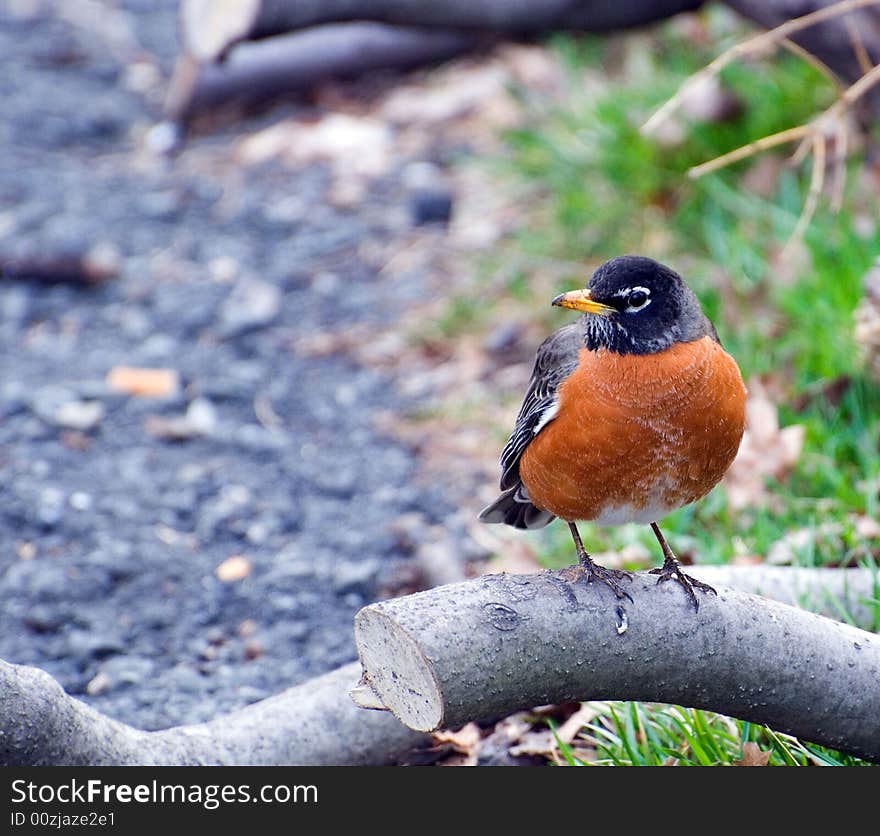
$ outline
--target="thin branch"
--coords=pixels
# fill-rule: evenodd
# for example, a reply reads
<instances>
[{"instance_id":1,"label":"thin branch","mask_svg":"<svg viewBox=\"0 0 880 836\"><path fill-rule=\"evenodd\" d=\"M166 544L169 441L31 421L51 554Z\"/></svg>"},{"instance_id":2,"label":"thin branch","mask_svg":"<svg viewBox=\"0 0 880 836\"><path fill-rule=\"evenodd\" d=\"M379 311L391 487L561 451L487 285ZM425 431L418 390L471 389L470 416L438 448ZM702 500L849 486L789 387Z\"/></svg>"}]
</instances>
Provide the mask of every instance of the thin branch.
<instances>
[{"instance_id":1,"label":"thin branch","mask_svg":"<svg viewBox=\"0 0 880 836\"><path fill-rule=\"evenodd\" d=\"M844 109L850 106L880 82L880 65L873 67L871 70L850 86L832 108L837 107Z\"/></svg>"},{"instance_id":2,"label":"thin branch","mask_svg":"<svg viewBox=\"0 0 880 836\"><path fill-rule=\"evenodd\" d=\"M851 16L846 15L843 19L853 50L863 74L867 74L873 68L873 63L870 58L858 28Z\"/></svg>"},{"instance_id":3,"label":"thin branch","mask_svg":"<svg viewBox=\"0 0 880 836\"><path fill-rule=\"evenodd\" d=\"M720 55L704 68L687 79L681 86L678 91L653 114L641 128L643 134L650 134L676 109L695 86L705 81L707 76L717 75L728 65L738 59L766 49L775 45L792 34L826 20L859 8L880 4L880 0L843 0L841 2L788 21L773 29L754 36L731 47Z\"/></svg>"},{"instance_id":4,"label":"thin branch","mask_svg":"<svg viewBox=\"0 0 880 836\"><path fill-rule=\"evenodd\" d=\"M814 54L805 49L795 42L787 38L783 38L780 42L781 46L793 54L799 57L807 63L811 65L824 75L835 87L840 95L844 90L845 86L838 75L824 62Z\"/></svg>"},{"instance_id":5,"label":"thin branch","mask_svg":"<svg viewBox=\"0 0 880 836\"><path fill-rule=\"evenodd\" d=\"M749 157L761 151L805 137L810 131L809 125L799 125L749 143L690 169L687 174L691 179L696 179L709 173Z\"/></svg>"},{"instance_id":6,"label":"thin branch","mask_svg":"<svg viewBox=\"0 0 880 836\"><path fill-rule=\"evenodd\" d=\"M837 213L842 209L846 180L849 134L849 121L845 115L836 122L834 149L834 154L830 204L833 212Z\"/></svg>"},{"instance_id":7,"label":"thin branch","mask_svg":"<svg viewBox=\"0 0 880 836\"><path fill-rule=\"evenodd\" d=\"M813 217L817 208L824 184L826 171L827 142L824 133L820 130L813 132L813 163L809 191L801 213L793 231L783 250L784 255L790 252L790 248L801 240Z\"/></svg>"}]
</instances>

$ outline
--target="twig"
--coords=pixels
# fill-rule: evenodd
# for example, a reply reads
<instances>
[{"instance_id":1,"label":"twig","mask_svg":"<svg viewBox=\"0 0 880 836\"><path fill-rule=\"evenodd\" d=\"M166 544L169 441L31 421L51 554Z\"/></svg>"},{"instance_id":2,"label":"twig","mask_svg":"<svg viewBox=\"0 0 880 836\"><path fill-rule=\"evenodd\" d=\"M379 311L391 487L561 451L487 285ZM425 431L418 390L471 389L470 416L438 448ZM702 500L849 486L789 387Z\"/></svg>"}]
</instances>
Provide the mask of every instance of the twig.
<instances>
[{"instance_id":1,"label":"twig","mask_svg":"<svg viewBox=\"0 0 880 836\"><path fill-rule=\"evenodd\" d=\"M840 93L834 103L811 121L756 140L690 169L687 176L694 179L773 147L795 140L802 140L792 157L792 164L799 164L812 151L814 156L809 190L801 213L782 253L789 254L793 245L802 239L816 211L826 180L828 127L833 125L834 147L831 208L838 212L842 205L845 182L846 159L849 142L848 109L880 82L880 65L873 67L854 83ZM765 34L777 33L782 27ZM700 72L689 80L699 77Z\"/></svg>"},{"instance_id":2,"label":"twig","mask_svg":"<svg viewBox=\"0 0 880 836\"><path fill-rule=\"evenodd\" d=\"M798 139L804 138L810 131L810 125L799 125L749 143L690 169L687 174L691 179L696 179L706 174L746 158L758 152Z\"/></svg>"},{"instance_id":3,"label":"twig","mask_svg":"<svg viewBox=\"0 0 880 836\"><path fill-rule=\"evenodd\" d=\"M867 74L873 68L873 63L870 58L860 33L852 17L845 15L843 18L844 25L846 26L848 35L861 70L863 74Z\"/></svg>"},{"instance_id":4,"label":"twig","mask_svg":"<svg viewBox=\"0 0 880 836\"><path fill-rule=\"evenodd\" d=\"M827 77L830 82L837 88L838 93L842 93L845 87L840 78L829 66L815 55L788 38L784 38L780 41L780 45L790 52L813 66L820 72Z\"/></svg>"},{"instance_id":5,"label":"twig","mask_svg":"<svg viewBox=\"0 0 880 836\"><path fill-rule=\"evenodd\" d=\"M813 133L813 163L809 191L801 213L793 231L783 249L783 257L791 252L791 248L801 240L815 213L825 180L827 143L824 132L816 129Z\"/></svg>"},{"instance_id":6,"label":"twig","mask_svg":"<svg viewBox=\"0 0 880 836\"><path fill-rule=\"evenodd\" d=\"M849 121L845 115L837 121L834 146L833 175L830 204L833 212L837 213L842 209L846 178L846 162L848 154L849 126Z\"/></svg>"},{"instance_id":7,"label":"twig","mask_svg":"<svg viewBox=\"0 0 880 836\"><path fill-rule=\"evenodd\" d=\"M717 75L729 64L736 60L776 44L796 32L850 11L867 6L880 5L880 0L844 0L836 4L788 21L773 29L756 35L729 48L704 68L687 79L671 99L667 100L642 126L641 133L649 135L675 110L694 87L705 81L707 76Z\"/></svg>"}]
</instances>

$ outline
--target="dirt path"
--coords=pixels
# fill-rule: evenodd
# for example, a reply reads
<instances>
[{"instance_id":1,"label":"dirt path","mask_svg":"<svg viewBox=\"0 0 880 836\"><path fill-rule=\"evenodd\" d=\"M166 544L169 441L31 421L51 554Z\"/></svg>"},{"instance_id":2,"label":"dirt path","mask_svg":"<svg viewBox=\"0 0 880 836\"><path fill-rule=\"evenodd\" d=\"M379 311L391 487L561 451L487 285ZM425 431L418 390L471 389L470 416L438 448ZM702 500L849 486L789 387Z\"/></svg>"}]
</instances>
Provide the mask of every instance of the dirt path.
<instances>
[{"instance_id":1,"label":"dirt path","mask_svg":"<svg viewBox=\"0 0 880 836\"><path fill-rule=\"evenodd\" d=\"M443 498L414 482L412 454L376 430L374 416L399 402L392 381L341 356L304 356L294 348L329 323L386 327L420 288L381 280L363 255L365 242L386 244L407 224L390 188L359 207L338 211L327 202L328 172L316 167L293 171L270 161L243 173L234 156L236 133L231 130L196 139L173 161L148 152L150 68L166 71L174 50L174 2L146 5L129 0L99 35L58 12L63 4L30 4L36 12L0 22L4 112L0 139L0 258L93 251L118 268L118 278L93 288L0 278L0 657L45 668L69 690L108 714L145 728L202 720L281 690L354 657L350 620L356 609L374 598L406 557L394 529L395 521L414 510L437 522L449 511ZM161 400L124 396L107 385L106 375L115 366L159 367L177 372L178 392ZM125 61L127 31L144 54L143 61Z\"/></svg>"}]
</instances>

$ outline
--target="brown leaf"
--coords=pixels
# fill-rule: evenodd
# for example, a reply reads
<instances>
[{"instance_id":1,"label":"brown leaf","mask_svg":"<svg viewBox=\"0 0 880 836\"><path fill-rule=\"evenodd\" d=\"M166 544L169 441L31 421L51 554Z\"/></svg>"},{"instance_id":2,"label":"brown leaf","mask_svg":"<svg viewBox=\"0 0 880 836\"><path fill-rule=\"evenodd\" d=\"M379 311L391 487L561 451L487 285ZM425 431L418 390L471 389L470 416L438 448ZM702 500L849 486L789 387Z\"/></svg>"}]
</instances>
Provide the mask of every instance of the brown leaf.
<instances>
[{"instance_id":1,"label":"brown leaf","mask_svg":"<svg viewBox=\"0 0 880 836\"><path fill-rule=\"evenodd\" d=\"M747 426L739 452L724 480L731 508L738 509L765 504L768 496L765 486L765 481L769 476L781 480L785 478L797 462L803 446L806 427L797 424L780 429L776 406L770 398L763 384L756 379L749 383L749 395L746 407Z\"/></svg>"},{"instance_id":2,"label":"brown leaf","mask_svg":"<svg viewBox=\"0 0 880 836\"><path fill-rule=\"evenodd\" d=\"M435 732L432 736L435 744L450 744L456 752L466 755L475 755L478 751L482 735L479 726L472 721L457 731L443 730Z\"/></svg>"},{"instance_id":3,"label":"brown leaf","mask_svg":"<svg viewBox=\"0 0 880 836\"><path fill-rule=\"evenodd\" d=\"M747 742L743 744L743 753L741 759L733 762L733 766L767 766L772 752L761 750L757 744L753 742Z\"/></svg>"},{"instance_id":4,"label":"brown leaf","mask_svg":"<svg viewBox=\"0 0 880 836\"><path fill-rule=\"evenodd\" d=\"M540 729L524 734L520 743L510 748L510 754L515 757L525 755L540 755L555 758L558 753L558 741L568 745L577 737L584 725L591 721L601 713L596 704L592 703L585 703L554 731L550 729Z\"/></svg>"},{"instance_id":5,"label":"brown leaf","mask_svg":"<svg viewBox=\"0 0 880 836\"><path fill-rule=\"evenodd\" d=\"M180 387L179 375L174 369L158 368L148 368L117 366L110 370L106 379L107 385L113 390L127 394L134 397L155 398L167 398L176 394Z\"/></svg>"}]
</instances>

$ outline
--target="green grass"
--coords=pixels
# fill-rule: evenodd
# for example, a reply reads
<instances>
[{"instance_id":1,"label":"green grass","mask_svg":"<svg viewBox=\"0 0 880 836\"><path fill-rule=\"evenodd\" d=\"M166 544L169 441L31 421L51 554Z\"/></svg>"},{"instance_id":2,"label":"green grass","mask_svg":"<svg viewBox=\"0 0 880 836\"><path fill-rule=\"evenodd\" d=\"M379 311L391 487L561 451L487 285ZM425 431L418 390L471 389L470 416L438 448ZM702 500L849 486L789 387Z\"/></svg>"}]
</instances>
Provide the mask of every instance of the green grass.
<instances>
[{"instance_id":1,"label":"green grass","mask_svg":"<svg viewBox=\"0 0 880 836\"><path fill-rule=\"evenodd\" d=\"M582 285L595 265L626 251L649 255L676 267L694 288L746 378L763 377L781 393L780 422L805 425L806 445L794 470L783 482L769 485L773 503L733 513L722 487L698 504L670 515L662 526L674 548L709 563L728 562L739 553L763 555L788 532L830 525L833 531L796 552L801 565L842 565L875 560L880 544L856 534L853 516L877 514L880 483L880 390L864 376L852 335L852 318L864 275L880 252L880 230L857 231L856 216L877 217L877 201L853 185L860 175L861 160L851 160L844 209L835 216L822 201L806 235L796 270L783 265L779 253L795 226L808 189L809 173L781 166L773 187L761 197L748 187L747 175L758 157L693 181L686 178L688 168L766 135L807 121L834 101L833 87L815 68L786 52L760 64L733 64L723 73L723 82L743 103L739 117L720 124L685 124L683 141L667 146L639 134L639 126L691 74L706 64L738 35L724 28L720 40L705 49L685 40L675 26L665 26L654 35L609 43L597 38L557 38L552 44L567 70L568 86L557 100L532 103L529 123L505 136L505 152L492 162L500 182L517 191L530 211L508 252L511 262L583 262L583 274L529 285L527 270L511 266L508 295L549 329L567 322L546 307L551 294ZM730 763L749 739L772 751L771 763L856 762L751 725L702 712L619 703L591 728L600 763L661 763L674 756L681 763ZM649 528L581 526L586 545L597 552L640 542L660 558ZM550 526L544 537L541 558L547 567L572 563L572 544L564 526Z\"/></svg>"},{"instance_id":2,"label":"green grass","mask_svg":"<svg viewBox=\"0 0 880 836\"><path fill-rule=\"evenodd\" d=\"M579 736L579 749L590 747L589 757L579 756L575 748L556 738L562 765L575 766L602 765L627 766L703 766L734 765L743 759L744 744L753 743L768 756L767 766L852 766L866 763L859 759L775 732L766 727L701 710L656 704L611 702L596 704L599 715L584 727Z\"/></svg>"}]
</instances>

